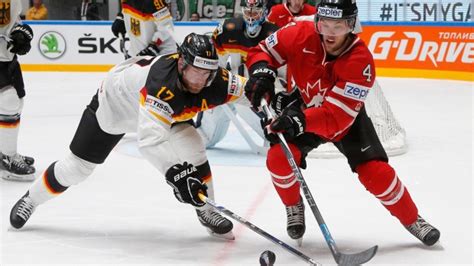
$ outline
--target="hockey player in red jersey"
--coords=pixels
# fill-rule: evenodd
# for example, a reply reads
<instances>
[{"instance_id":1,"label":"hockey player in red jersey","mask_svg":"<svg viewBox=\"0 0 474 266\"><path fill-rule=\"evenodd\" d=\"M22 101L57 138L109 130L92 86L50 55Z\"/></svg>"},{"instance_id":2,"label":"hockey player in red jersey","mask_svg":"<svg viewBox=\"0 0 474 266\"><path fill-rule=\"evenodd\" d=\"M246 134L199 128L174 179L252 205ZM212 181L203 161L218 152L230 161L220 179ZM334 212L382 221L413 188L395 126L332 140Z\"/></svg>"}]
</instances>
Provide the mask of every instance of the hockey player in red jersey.
<instances>
[{"instance_id":1,"label":"hockey player in red jersey","mask_svg":"<svg viewBox=\"0 0 474 266\"><path fill-rule=\"evenodd\" d=\"M10 224L17 229L23 227L38 206L63 193L71 186L81 183L91 175L97 165L102 164L125 133L137 132L139 150L145 158L166 177L167 182L172 186L176 198L180 201L194 206L199 220L212 235L227 239L233 239L232 223L198 198L198 191L206 192L209 198L213 198L212 176L204 145L192 122L192 118L199 112L227 103L242 101L245 105L248 101L243 95L245 79L226 70L218 67L218 59L214 45L208 36L191 33L184 40L177 53L154 57L134 57L115 66L107 75L97 93L85 110L70 146L71 152L62 159L53 163L46 169L41 178L37 179L22 198L11 209Z\"/></svg>"},{"instance_id":2,"label":"hockey player in red jersey","mask_svg":"<svg viewBox=\"0 0 474 266\"><path fill-rule=\"evenodd\" d=\"M305 16L312 15L316 13L315 7L309 4L305 3L305 0L288 0L287 3L284 3L273 6L270 10L270 12L267 17L268 21L273 23L280 28L284 26L288 23L292 21L294 17L301 16Z\"/></svg>"},{"instance_id":3,"label":"hockey player in red jersey","mask_svg":"<svg viewBox=\"0 0 474 266\"><path fill-rule=\"evenodd\" d=\"M274 133L282 132L289 141L289 146L299 166L305 169L305 158L309 151L326 142L332 142L347 159L352 171L358 174L359 180L406 229L426 245L433 245L439 240L440 232L421 217L408 191L394 170L388 163L388 158L377 136L373 125L365 110L364 102L375 81L375 70L373 58L365 43L353 32L357 16L357 6L353 0L321 0L314 22L310 21L292 22L269 37L249 52L248 65L251 75L246 87L246 93L255 109L259 107L261 98L267 99L279 116L268 124L264 129L269 140L274 143L267 154L267 167L270 172L274 185L287 210L287 232L292 239L301 239L305 231L304 206L299 192L300 184L296 179ZM273 81L275 76L275 68L287 63L299 90L289 95L280 94L274 95Z\"/></svg>"}]
</instances>

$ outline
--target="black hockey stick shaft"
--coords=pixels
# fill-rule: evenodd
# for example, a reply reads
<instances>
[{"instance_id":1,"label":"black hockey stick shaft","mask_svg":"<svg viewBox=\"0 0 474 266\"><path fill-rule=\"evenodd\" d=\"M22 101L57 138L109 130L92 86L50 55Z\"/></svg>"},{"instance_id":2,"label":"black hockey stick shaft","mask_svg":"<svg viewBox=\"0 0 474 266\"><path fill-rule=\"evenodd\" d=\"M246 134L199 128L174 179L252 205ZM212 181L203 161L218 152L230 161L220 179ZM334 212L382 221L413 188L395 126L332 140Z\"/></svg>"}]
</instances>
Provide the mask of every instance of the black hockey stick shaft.
<instances>
[{"instance_id":1,"label":"black hockey stick shaft","mask_svg":"<svg viewBox=\"0 0 474 266\"><path fill-rule=\"evenodd\" d=\"M131 57L128 52L128 51L125 46L125 37L124 35L119 33L120 44L120 48L124 55L125 59L127 59L131 58Z\"/></svg>"},{"instance_id":2,"label":"black hockey stick shaft","mask_svg":"<svg viewBox=\"0 0 474 266\"><path fill-rule=\"evenodd\" d=\"M200 193L199 194L200 199L210 205L218 211L233 219L242 224L256 233L277 245L288 251L302 260L311 265L321 265L321 264L299 251L258 227L233 212L222 206L218 206L215 202L208 198L204 194Z\"/></svg>"},{"instance_id":3,"label":"black hockey stick shaft","mask_svg":"<svg viewBox=\"0 0 474 266\"><path fill-rule=\"evenodd\" d=\"M286 156L290 166L294 174L299 182L304 195L317 221L329 248L336 262L340 265L356 265L364 263L372 259L376 252L378 247L376 246L356 254L345 254L340 252L326 224L306 183L300 169L296 163L293 155L282 133L277 133L282 148ZM273 119L273 114L268 107L265 99L263 99L261 104L264 111L269 119Z\"/></svg>"}]
</instances>

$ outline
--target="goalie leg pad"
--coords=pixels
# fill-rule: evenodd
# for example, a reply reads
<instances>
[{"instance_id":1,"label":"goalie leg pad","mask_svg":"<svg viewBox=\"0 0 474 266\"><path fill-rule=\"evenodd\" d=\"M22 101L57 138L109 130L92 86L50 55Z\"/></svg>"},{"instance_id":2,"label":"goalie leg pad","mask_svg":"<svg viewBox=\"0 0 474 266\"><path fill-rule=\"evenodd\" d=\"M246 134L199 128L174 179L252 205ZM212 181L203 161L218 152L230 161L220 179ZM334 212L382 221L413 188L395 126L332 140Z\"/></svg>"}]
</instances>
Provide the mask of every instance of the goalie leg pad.
<instances>
[{"instance_id":1,"label":"goalie leg pad","mask_svg":"<svg viewBox=\"0 0 474 266\"><path fill-rule=\"evenodd\" d=\"M204 141L207 148L213 147L224 138L228 130L230 123L230 119L223 110L224 106L218 106L218 107L199 113L195 124L198 131Z\"/></svg>"},{"instance_id":2,"label":"goalie leg pad","mask_svg":"<svg viewBox=\"0 0 474 266\"><path fill-rule=\"evenodd\" d=\"M392 215L398 218L403 225L409 225L416 221L418 213L417 208L408 191L398 177L394 170L387 162L373 160L363 163L356 167L360 182L365 186L367 190L373 194Z\"/></svg>"},{"instance_id":3,"label":"goalie leg pad","mask_svg":"<svg viewBox=\"0 0 474 266\"><path fill-rule=\"evenodd\" d=\"M285 206L290 206L295 205L299 202L300 198L300 192L299 194L300 185L290 166L285 154L280 144L274 145L269 149L267 156L267 168L270 172L274 186L281 199ZM302 152L293 144L289 142L289 146L292 153L298 166L301 164Z\"/></svg>"}]
</instances>

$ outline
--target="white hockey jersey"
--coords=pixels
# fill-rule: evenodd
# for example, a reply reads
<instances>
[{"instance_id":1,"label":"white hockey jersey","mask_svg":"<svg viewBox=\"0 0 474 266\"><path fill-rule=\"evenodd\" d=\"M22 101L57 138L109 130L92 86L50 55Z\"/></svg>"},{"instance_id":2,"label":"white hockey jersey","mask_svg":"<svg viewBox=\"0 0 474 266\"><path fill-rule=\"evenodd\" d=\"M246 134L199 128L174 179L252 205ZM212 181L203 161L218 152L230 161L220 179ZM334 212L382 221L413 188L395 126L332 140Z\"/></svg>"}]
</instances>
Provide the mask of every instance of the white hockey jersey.
<instances>
[{"instance_id":1,"label":"white hockey jersey","mask_svg":"<svg viewBox=\"0 0 474 266\"><path fill-rule=\"evenodd\" d=\"M0 62L8 62L13 60L14 54L9 52L7 48L8 41L10 33L13 27L20 22L19 16L22 10L21 1L17 0L1 0L0 3Z\"/></svg>"},{"instance_id":2,"label":"white hockey jersey","mask_svg":"<svg viewBox=\"0 0 474 266\"><path fill-rule=\"evenodd\" d=\"M122 0L122 12L124 16L125 25L130 42L130 55L134 56L145 48L150 44L155 44L159 49L161 54L176 53L176 42L173 37L174 31L174 27L172 17L165 1L166 0Z\"/></svg>"},{"instance_id":3,"label":"white hockey jersey","mask_svg":"<svg viewBox=\"0 0 474 266\"><path fill-rule=\"evenodd\" d=\"M115 134L137 132L140 151L160 172L164 173L174 164L186 161L196 165L204 163L207 159L204 153L204 147L198 134L187 133L186 137L176 137L171 125L190 120L199 112L230 102L241 102L248 105L247 99L243 96L245 79L219 67L216 77L210 86L203 88L199 94L192 94L183 90L180 83L177 68L178 54L171 54L158 57L138 57L132 58L116 66L109 72L98 92L99 105L96 115L100 126L106 133ZM200 158L195 159L183 158L186 154L196 154L200 152ZM188 139L194 137L198 138L193 140ZM192 126L191 131L196 131Z\"/></svg>"}]
</instances>

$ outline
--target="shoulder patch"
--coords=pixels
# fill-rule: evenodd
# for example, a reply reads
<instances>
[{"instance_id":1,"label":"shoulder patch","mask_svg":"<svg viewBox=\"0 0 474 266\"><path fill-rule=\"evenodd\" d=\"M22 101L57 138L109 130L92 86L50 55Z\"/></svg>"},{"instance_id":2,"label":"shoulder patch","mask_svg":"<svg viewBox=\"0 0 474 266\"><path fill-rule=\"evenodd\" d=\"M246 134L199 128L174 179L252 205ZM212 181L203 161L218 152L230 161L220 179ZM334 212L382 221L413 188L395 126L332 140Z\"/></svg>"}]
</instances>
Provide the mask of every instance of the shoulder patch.
<instances>
[{"instance_id":1,"label":"shoulder patch","mask_svg":"<svg viewBox=\"0 0 474 266\"><path fill-rule=\"evenodd\" d=\"M276 32L274 32L265 39L266 46L269 48L273 48L277 43L278 45L278 40Z\"/></svg>"},{"instance_id":2,"label":"shoulder patch","mask_svg":"<svg viewBox=\"0 0 474 266\"><path fill-rule=\"evenodd\" d=\"M343 92L344 96L360 101L365 101L366 98L369 92L369 88L358 84L348 82L347 81Z\"/></svg>"}]
</instances>

